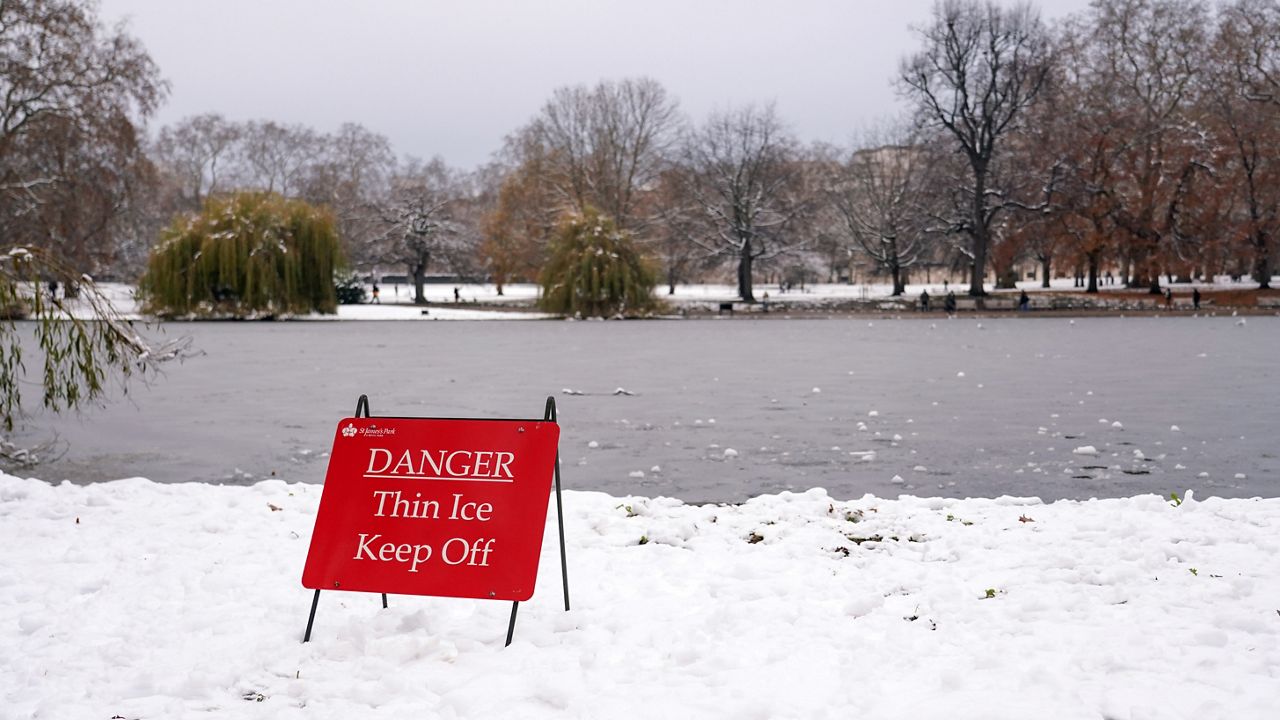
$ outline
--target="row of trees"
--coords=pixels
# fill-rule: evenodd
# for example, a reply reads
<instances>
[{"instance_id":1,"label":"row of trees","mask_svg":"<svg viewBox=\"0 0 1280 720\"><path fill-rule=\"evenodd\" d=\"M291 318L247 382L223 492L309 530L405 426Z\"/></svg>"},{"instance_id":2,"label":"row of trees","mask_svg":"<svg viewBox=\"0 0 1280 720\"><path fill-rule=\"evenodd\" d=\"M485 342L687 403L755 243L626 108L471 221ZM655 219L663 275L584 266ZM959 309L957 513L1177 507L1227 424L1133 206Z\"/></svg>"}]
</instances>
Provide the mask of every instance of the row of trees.
<instances>
[{"instance_id":1,"label":"row of trees","mask_svg":"<svg viewBox=\"0 0 1280 720\"><path fill-rule=\"evenodd\" d=\"M600 207L660 262L669 285L709 263L734 267L741 297L752 301L756 265L807 252L833 261L856 253L883 269L901 293L904 272L918 263L944 264L970 274L970 294L984 295L987 275L1000 287L1012 287L1019 262L1038 261L1046 287L1055 265L1087 279L1087 291L1097 292L1101 269L1115 270L1125 284L1158 292L1162 276L1184 281L1221 272L1250 276L1269 288L1280 207L1280 5L1273 0L1241 0L1215 8L1199 0L1096 0L1088 11L1048 27L1028 4L1011 7L971 0L944 0L936 5L931 22L918 30L922 49L902 61L896 83L914 109L910 118L866 134L849 149L799 145L770 105L717 112L698 125L687 124L660 85L643 79L558 90L537 116L506 139L496 209L487 216L485 258L498 277L532 272L558 213Z\"/></svg>"},{"instance_id":2,"label":"row of trees","mask_svg":"<svg viewBox=\"0 0 1280 720\"><path fill-rule=\"evenodd\" d=\"M415 279L417 301L429 271L490 278L498 284L534 279L549 262L549 247L567 217L605 216L620 241L634 244L668 285L710 274L734 276L742 299L754 301L756 281L813 265L824 275L854 259L876 266L902 291L908 273L926 263L970 274L970 293L1012 284L1021 262L1038 261L1044 283L1054 271L1088 275L1088 290L1097 290L1099 271L1114 270L1129 285L1157 289L1162 276L1183 279L1226 271L1270 282L1280 200L1280 2L1240 0L1215 8L1200 0L1096 0L1089 10L1048 27L1030 6L968 0L941 0L919 34L920 50L902 61L895 82L912 109L911 116L866 132L847 147L801 144L770 104L728 108L693 124L659 82L640 78L558 89L529 121L509 134L492 162L470 172L397 156L386 138L352 123L331 134L267 121L236 122L214 114L187 118L145 139L140 123L164 97L165 87L147 54L125 33L100 29L81 1L0 2L0 41L5 63L0 132L0 230L10 242L48 249L88 273L137 277L152 245L176 214L195 212L211 198L235 190L261 190L329 208L350 264L363 272L401 272Z\"/></svg>"},{"instance_id":3,"label":"row of trees","mask_svg":"<svg viewBox=\"0 0 1280 720\"><path fill-rule=\"evenodd\" d=\"M354 124L330 134L268 121L234 122L214 114L189 118L148 137L144 127L169 89L146 50L120 27L102 27L91 0L0 0L0 429L11 429L20 410L24 344L14 320L34 315L45 406L57 411L101 397L110 379L148 373L162 360L182 356L182 346L152 347L94 291L90 275L136 279L152 255L148 289L156 302L235 306L260 295L271 309L293 312L292 295L307 295L309 307L332 307L332 271L346 258L361 271L400 269L415 279L417 300L431 268L505 282L542 276L545 302L566 312L644 311L655 265L669 287L701 273L730 271L749 302L762 269L775 277L788 264L865 258L891 276L897 293L913 265L945 263L971 274L970 293L984 294L986 275L1008 287L1020 260L1038 260L1046 284L1053 268L1068 266L1096 292L1100 268L1116 269L1126 284L1158 290L1161 277L1186 279L1227 269L1269 285L1280 224L1280 2L1273 0L1094 0L1088 11L1047 27L1028 5L1005 7L989 0L938 0L931 20L918 30L920 50L902 61L895 81L912 109L910 117L864 136L850 148L801 145L770 105L728 109L691 124L661 84L645 78L559 89L529 121L510 134L492 163L470 172L396 156L386 138ZM82 291L96 323L69 318L64 301Z\"/></svg>"},{"instance_id":4,"label":"row of trees","mask_svg":"<svg viewBox=\"0 0 1280 720\"><path fill-rule=\"evenodd\" d=\"M185 119L160 130L152 152L159 174L164 206L172 213L198 213L209 199L233 191L254 190L299 200L331 209L346 256L365 271L393 268L414 278L417 301L423 302L422 286L431 263L454 272L475 275L482 274L478 253L483 205L480 175L456 171L437 158L427 162L395 156L388 139L356 124L346 124L330 135L303 126L261 121L234 122L214 113Z\"/></svg>"},{"instance_id":5,"label":"row of trees","mask_svg":"<svg viewBox=\"0 0 1280 720\"><path fill-rule=\"evenodd\" d=\"M1059 260L1087 268L1089 291L1096 291L1099 269L1110 260L1128 284L1159 292L1160 275L1188 278L1224 268L1253 276L1265 289L1275 268L1272 252L1280 205L1280 105L1280 6L1273 0L1241 0L1215 9L1197 0L1097 0L1088 11L1047 30L1025 5L1005 11L995 6L950 0L937 6L933 23L922 31L925 48L902 64L901 87L917 103L919 126L934 133L921 144L949 197L929 214L973 263L972 295L982 293L981 274L990 265L998 284L1008 286L1014 261L1029 255L1043 264L1046 278L1052 261Z\"/></svg>"},{"instance_id":6,"label":"row of trees","mask_svg":"<svg viewBox=\"0 0 1280 720\"><path fill-rule=\"evenodd\" d=\"M1005 6L972 0L944 0L936 5L931 22L918 30L922 49L902 61L896 82L913 115L864 134L849 148L800 145L770 105L717 112L698 125L687 124L661 86L647 79L558 90L533 120L506 139L497 208L487 216L485 257L498 277L531 272L558 213L600 207L660 262L669 286L708 264L734 268L741 298L752 301L757 265L806 254L837 265L853 254L868 260L892 278L895 293L903 292L905 272L927 262L968 273L971 295L985 294L985 277L1011 288L1021 262L1037 261L1045 287L1056 267L1087 279L1087 291L1097 292L1101 270L1115 270L1125 284L1158 292L1162 276L1183 281L1220 272L1251 276L1265 289L1274 271L1274 239L1280 224L1280 5L1273 0L1240 0L1214 9L1199 0L1096 0L1088 11L1047 27L1029 5Z\"/></svg>"}]
</instances>

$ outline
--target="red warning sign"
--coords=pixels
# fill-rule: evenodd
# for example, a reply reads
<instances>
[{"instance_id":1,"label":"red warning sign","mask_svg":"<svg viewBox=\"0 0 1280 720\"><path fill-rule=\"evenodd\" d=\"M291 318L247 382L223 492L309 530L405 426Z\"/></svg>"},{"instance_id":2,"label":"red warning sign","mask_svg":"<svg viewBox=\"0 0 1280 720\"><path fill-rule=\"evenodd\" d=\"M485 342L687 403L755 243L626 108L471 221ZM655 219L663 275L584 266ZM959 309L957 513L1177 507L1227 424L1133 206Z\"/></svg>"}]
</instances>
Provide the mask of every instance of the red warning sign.
<instances>
[{"instance_id":1,"label":"red warning sign","mask_svg":"<svg viewBox=\"0 0 1280 720\"><path fill-rule=\"evenodd\" d=\"M559 429L555 422L538 420L458 420L372 417L343 419L338 425L302 582L307 588L518 601L529 600L534 589L556 459Z\"/></svg>"}]
</instances>

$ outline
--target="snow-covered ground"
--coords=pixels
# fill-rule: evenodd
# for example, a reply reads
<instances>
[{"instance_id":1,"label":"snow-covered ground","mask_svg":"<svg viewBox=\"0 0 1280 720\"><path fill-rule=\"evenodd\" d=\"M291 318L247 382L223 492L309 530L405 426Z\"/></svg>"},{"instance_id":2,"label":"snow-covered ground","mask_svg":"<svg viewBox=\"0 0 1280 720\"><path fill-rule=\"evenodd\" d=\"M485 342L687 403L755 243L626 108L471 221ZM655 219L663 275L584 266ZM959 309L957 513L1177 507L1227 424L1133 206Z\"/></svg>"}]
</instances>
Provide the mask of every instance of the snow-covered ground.
<instances>
[{"instance_id":1,"label":"snow-covered ground","mask_svg":"<svg viewBox=\"0 0 1280 720\"><path fill-rule=\"evenodd\" d=\"M299 582L321 486L269 481L246 487L154 483L141 479L58 486L0 474L0 718L859 718L964 720L970 718L1254 719L1275 717L1280 685L1280 499L1189 499L1178 506L1158 496L1045 504L1033 499L832 499L821 490L765 496L734 506L688 506L677 501L570 492L565 497L572 612L561 609L554 525L549 523L537 595L522 607L513 646L503 649L508 604L394 596L387 610L370 594L324 593L311 644L300 643L311 595Z\"/></svg>"},{"instance_id":2,"label":"snow-covered ground","mask_svg":"<svg viewBox=\"0 0 1280 720\"><path fill-rule=\"evenodd\" d=\"M892 285L887 283L860 284L828 283L809 284L801 288L796 286L784 293L777 284L757 283L753 290L758 301L767 294L771 303L817 303L856 300L881 300L891 297ZM498 295L493 284L464 284L456 286L464 303L481 304L532 303L539 295L538 287L528 282L504 285L503 295ZM736 285L705 283L676 285L674 294L668 296L666 285L659 285L654 291L656 297L677 305L729 301L738 297ZM1194 287L1204 291L1242 290L1255 288L1256 284L1248 280L1234 283L1229 276L1219 276L1212 281L1173 285L1175 295L1185 295ZM926 290L935 297L942 297L949 289L962 296L968 284L938 282L914 283L907 286L905 296L913 300ZM1041 288L1038 280L1019 281L1018 287L1033 295L1040 292L1064 292L1079 291L1070 278L1052 279L1050 289ZM432 304L454 303L453 286L431 284L424 287L425 298ZM381 298L384 303L409 303L412 297L412 287L381 285ZM1104 294L1123 292L1122 285L1102 286ZM1280 275L1273 279L1273 286L1280 287ZM1142 295L1144 291L1131 291Z\"/></svg>"},{"instance_id":3,"label":"snow-covered ground","mask_svg":"<svg viewBox=\"0 0 1280 720\"><path fill-rule=\"evenodd\" d=\"M434 305L425 309L411 304L411 289L409 295L402 292L399 302L383 293L384 302L353 305L339 305L337 315L315 315L307 316L297 319L326 321L331 320L515 320L542 319L554 317L548 314L523 311L505 311L471 306L445 307ZM140 318L141 314L133 286L119 283L102 283L98 287L119 313L128 318ZM529 295L513 295L505 299L520 302L531 302L536 296L536 286L528 285ZM503 302L504 298L497 295L492 286L467 286L487 291L491 303ZM429 297L432 302L444 302L443 298Z\"/></svg>"},{"instance_id":4,"label":"snow-covered ground","mask_svg":"<svg viewBox=\"0 0 1280 720\"><path fill-rule=\"evenodd\" d=\"M327 320L492 320L543 319L553 316L541 313L489 309L484 306L511 306L532 307L539 295L539 286L529 283L507 284L500 296L495 285L486 283L456 285L428 284L423 289L429 305L426 313L412 304L413 288L409 285L380 285L380 302L339 306L337 316L311 316L302 319ZM886 283L872 284L818 283L782 292L777 285L759 284L754 288L757 300L768 299L771 303L798 306L820 306L851 301L885 300L891 298L892 286ZM738 296L736 286L724 284L682 284L669 296L664 285L655 288L655 296L677 307L704 307L708 304L735 300ZM99 287L121 313L129 317L139 317L139 311L132 285L102 282ZM1220 276L1213 281L1173 286L1179 305L1184 306L1191 301L1185 297L1193 287L1205 291L1246 290L1257 286L1251 282L1234 282L1227 276ZM925 290L938 301L949 289L962 296L966 286L939 282L908 285L904 297L913 301ZM1104 286L1102 295L1095 299L1102 304L1132 297L1158 306L1162 301L1150 299L1143 291L1125 291L1119 286ZM1060 278L1052 281L1049 289L1041 288L1038 280L1022 281L1017 285L1032 295L1043 292L1078 291L1071 279ZM460 302L455 302L453 291L457 287ZM1280 275L1273 280L1273 286L1280 287ZM371 297L372 285L367 285L366 294Z\"/></svg>"}]
</instances>

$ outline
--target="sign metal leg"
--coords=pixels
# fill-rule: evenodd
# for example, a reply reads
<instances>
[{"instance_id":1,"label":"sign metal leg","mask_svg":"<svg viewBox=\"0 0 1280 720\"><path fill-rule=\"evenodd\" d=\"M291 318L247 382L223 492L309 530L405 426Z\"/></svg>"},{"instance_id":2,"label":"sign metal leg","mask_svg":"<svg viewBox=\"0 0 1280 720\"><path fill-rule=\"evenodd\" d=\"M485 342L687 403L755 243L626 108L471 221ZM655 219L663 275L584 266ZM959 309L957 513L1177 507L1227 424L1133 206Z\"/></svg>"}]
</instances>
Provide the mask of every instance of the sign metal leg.
<instances>
[{"instance_id":1,"label":"sign metal leg","mask_svg":"<svg viewBox=\"0 0 1280 720\"><path fill-rule=\"evenodd\" d=\"M569 588L567 576L567 561L563 514L560 456L557 450L554 474L558 529L562 575L563 598L565 611L570 611L570 603ZM557 410L554 397L548 395L543 418L553 422L557 422Z\"/></svg>"},{"instance_id":2,"label":"sign metal leg","mask_svg":"<svg viewBox=\"0 0 1280 720\"><path fill-rule=\"evenodd\" d=\"M567 576L567 561L564 528L560 465L559 454L557 450L555 470L555 485L560 553L564 606L565 611L570 611L570 603L569 586Z\"/></svg>"},{"instance_id":3,"label":"sign metal leg","mask_svg":"<svg viewBox=\"0 0 1280 720\"><path fill-rule=\"evenodd\" d=\"M512 642L519 604L519 601L514 601L512 605L507 635L504 647L509 646Z\"/></svg>"},{"instance_id":4,"label":"sign metal leg","mask_svg":"<svg viewBox=\"0 0 1280 720\"><path fill-rule=\"evenodd\" d=\"M314 591L313 599L303 641L304 643L309 642L311 635L315 616L321 591L318 589Z\"/></svg>"}]
</instances>

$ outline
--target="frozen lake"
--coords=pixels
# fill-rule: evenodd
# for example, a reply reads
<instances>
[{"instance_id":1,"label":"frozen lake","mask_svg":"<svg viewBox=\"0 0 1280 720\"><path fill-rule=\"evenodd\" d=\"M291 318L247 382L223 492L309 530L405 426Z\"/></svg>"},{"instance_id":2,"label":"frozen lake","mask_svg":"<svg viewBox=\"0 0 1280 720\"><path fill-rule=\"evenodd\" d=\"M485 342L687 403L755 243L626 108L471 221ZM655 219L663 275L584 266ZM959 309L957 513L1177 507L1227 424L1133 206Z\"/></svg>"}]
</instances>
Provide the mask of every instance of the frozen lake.
<instances>
[{"instance_id":1,"label":"frozen lake","mask_svg":"<svg viewBox=\"0 0 1280 720\"><path fill-rule=\"evenodd\" d=\"M153 387L134 386L127 400L65 419L36 418L16 439L30 443L56 433L70 444L64 457L30 472L46 479L94 480L140 475L159 481L249 482L267 477L320 483L336 422L352 413L358 394L369 394L374 414L456 417L540 417L547 394L559 404L565 487L700 501L738 501L757 494L822 486L841 499L864 495L1033 496L1049 499L1124 496L1195 489L1197 495L1280 496L1280 317L1125 318L875 319L855 316L829 319L596 322L481 322L203 323L167 325L166 333L191 335L204 354L172 368Z\"/></svg>"}]
</instances>

